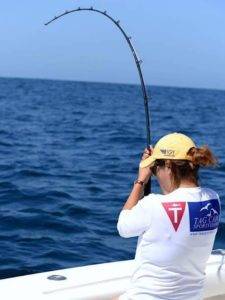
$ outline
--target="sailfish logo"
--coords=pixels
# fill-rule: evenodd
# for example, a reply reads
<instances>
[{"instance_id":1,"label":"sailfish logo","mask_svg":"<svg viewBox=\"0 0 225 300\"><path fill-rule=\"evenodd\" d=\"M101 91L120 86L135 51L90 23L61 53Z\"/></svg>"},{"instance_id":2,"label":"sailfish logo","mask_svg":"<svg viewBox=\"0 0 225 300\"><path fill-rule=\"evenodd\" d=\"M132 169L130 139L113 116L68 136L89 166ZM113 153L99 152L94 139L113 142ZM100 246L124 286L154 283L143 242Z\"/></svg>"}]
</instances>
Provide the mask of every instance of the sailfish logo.
<instances>
[{"instance_id":1,"label":"sailfish logo","mask_svg":"<svg viewBox=\"0 0 225 300\"><path fill-rule=\"evenodd\" d=\"M215 209L212 208L212 210L211 208L209 214L208 214L205 216L212 217L216 215L218 215L218 213Z\"/></svg>"},{"instance_id":2,"label":"sailfish logo","mask_svg":"<svg viewBox=\"0 0 225 300\"><path fill-rule=\"evenodd\" d=\"M175 151L174 150L166 149L160 149L161 153L165 156L171 157L175 157L174 156Z\"/></svg>"},{"instance_id":3,"label":"sailfish logo","mask_svg":"<svg viewBox=\"0 0 225 300\"><path fill-rule=\"evenodd\" d=\"M165 149L160 149L161 153L164 155L166 155L166 151L168 150Z\"/></svg>"}]
</instances>

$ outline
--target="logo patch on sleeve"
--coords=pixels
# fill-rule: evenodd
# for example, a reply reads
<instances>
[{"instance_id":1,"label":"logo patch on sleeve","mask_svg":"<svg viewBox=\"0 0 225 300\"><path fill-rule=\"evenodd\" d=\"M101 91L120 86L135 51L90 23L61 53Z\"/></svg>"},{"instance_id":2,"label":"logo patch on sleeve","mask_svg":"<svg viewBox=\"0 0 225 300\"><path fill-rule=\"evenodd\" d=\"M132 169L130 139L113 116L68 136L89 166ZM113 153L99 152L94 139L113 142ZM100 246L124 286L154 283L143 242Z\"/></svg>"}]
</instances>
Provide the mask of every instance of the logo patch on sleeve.
<instances>
[{"instance_id":1,"label":"logo patch on sleeve","mask_svg":"<svg viewBox=\"0 0 225 300\"><path fill-rule=\"evenodd\" d=\"M189 209L190 227L190 232L196 232L213 230L217 228L219 224L220 211L220 207L219 202L216 198L211 200L200 202L188 202Z\"/></svg>"},{"instance_id":2,"label":"logo patch on sleeve","mask_svg":"<svg viewBox=\"0 0 225 300\"><path fill-rule=\"evenodd\" d=\"M175 230L176 232L178 228L182 219L183 215L185 210L186 202L165 202L167 203L162 203L163 206L173 226Z\"/></svg>"}]
</instances>

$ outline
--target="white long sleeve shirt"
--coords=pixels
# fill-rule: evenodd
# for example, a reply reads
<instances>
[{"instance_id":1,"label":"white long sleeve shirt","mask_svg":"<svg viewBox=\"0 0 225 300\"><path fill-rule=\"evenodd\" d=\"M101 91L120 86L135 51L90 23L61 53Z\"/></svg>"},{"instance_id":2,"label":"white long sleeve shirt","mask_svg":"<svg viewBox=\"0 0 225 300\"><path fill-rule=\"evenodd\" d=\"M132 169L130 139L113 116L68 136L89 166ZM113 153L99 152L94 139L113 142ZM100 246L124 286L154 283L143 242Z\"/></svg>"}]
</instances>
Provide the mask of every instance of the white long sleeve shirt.
<instances>
[{"instance_id":1,"label":"white long sleeve shirt","mask_svg":"<svg viewBox=\"0 0 225 300\"><path fill-rule=\"evenodd\" d=\"M204 280L205 268L212 249L220 218L220 203L218 194L212 190L199 187L194 188L180 188L167 195L161 195L151 194L138 202L137 205L130 210L123 210L120 214L118 222L118 231L122 237L130 237L139 236L138 241L135 258L136 266L131 282L130 287L124 299L139 300L161 299L166 300L198 300L202 299L202 295Z\"/></svg>"}]
</instances>

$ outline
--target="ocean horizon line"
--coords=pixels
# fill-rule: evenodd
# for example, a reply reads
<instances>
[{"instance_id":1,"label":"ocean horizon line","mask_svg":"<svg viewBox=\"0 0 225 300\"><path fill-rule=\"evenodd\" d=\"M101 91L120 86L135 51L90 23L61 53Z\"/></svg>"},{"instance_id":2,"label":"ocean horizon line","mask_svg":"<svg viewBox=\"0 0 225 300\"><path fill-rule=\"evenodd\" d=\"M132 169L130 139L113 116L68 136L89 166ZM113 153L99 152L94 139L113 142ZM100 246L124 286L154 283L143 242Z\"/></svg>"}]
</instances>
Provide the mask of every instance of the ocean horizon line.
<instances>
[{"instance_id":1,"label":"ocean horizon line","mask_svg":"<svg viewBox=\"0 0 225 300\"><path fill-rule=\"evenodd\" d=\"M52 78L32 77L26 77L8 76L0 76L0 79L4 79L21 80L31 80L50 81L69 82L85 83L92 84L98 84L113 85L132 86L139 86L142 84L138 83L134 83L118 82L98 81L81 80L73 79L68 79ZM177 86L171 85L153 84L146 84L145 82L146 87L150 88L148 89L154 88L179 89L205 90L223 92L225 91L225 89L216 88L208 87L209 88L203 87L199 87Z\"/></svg>"}]
</instances>

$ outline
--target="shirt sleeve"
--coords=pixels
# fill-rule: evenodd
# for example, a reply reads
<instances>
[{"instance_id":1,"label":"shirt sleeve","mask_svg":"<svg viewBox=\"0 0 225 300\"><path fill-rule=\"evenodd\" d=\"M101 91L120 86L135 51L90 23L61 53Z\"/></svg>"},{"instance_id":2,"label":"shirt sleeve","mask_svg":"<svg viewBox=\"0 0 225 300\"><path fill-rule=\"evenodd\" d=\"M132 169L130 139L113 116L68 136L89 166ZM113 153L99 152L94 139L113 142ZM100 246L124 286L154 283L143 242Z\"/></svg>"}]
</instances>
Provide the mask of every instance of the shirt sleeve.
<instances>
[{"instance_id":1,"label":"shirt sleeve","mask_svg":"<svg viewBox=\"0 0 225 300\"><path fill-rule=\"evenodd\" d=\"M130 210L122 210L119 216L117 227L120 236L127 238L132 237L139 236L145 232L150 226L151 225L153 205L152 204L152 195L148 195L150 196L145 197L141 200Z\"/></svg>"}]
</instances>

